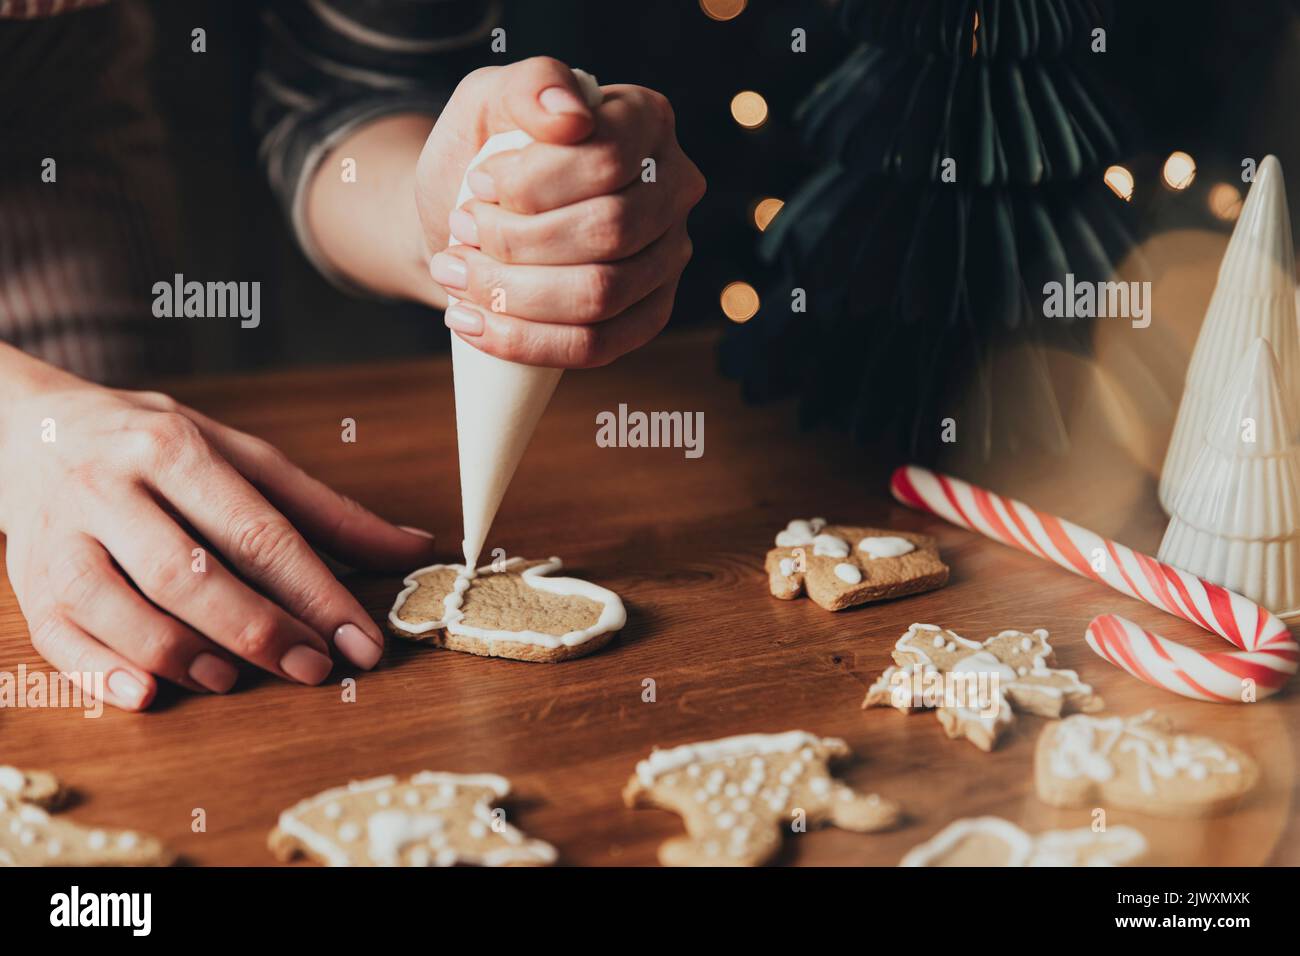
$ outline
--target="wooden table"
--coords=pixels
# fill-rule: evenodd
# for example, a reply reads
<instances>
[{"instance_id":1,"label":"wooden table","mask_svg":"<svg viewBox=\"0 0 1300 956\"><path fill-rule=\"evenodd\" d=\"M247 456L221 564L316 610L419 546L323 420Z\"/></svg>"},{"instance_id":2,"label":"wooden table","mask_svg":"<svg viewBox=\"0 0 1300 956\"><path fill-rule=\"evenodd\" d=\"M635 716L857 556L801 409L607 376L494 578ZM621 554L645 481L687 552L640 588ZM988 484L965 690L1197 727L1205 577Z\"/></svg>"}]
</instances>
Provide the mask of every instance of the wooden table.
<instances>
[{"instance_id":1,"label":"wooden table","mask_svg":"<svg viewBox=\"0 0 1300 956\"><path fill-rule=\"evenodd\" d=\"M1033 829L1088 824L1089 812L1048 809L1032 793L1030 756L1042 719L1021 717L1016 734L992 755L945 737L933 716L858 709L866 685L887 665L892 642L913 621L941 624L976 638L1010 627L1050 629L1063 665L1077 669L1105 697L1110 714L1160 707L1185 728L1218 735L1256 754L1266 771L1259 792L1236 813L1206 822L1166 822L1112 809L1109 823L1131 823L1148 834L1157 864L1299 863L1295 795L1300 704L1294 691L1250 707L1197 703L1145 686L1091 654L1081 636L1092 615L1115 610L1197 647L1217 647L1218 639L1079 577L893 504L885 491L889 466L827 432L799 433L792 405L750 409L716 372L710 336L672 335L613 367L567 374L505 501L489 543L526 556L562 555L570 569L622 594L630 623L613 644L593 657L550 666L479 658L392 641L379 669L358 677L356 702L344 702L340 682L355 673L341 666L324 686L305 689L250 672L227 698L166 693L149 714L106 713L96 720L58 709L0 711L0 763L53 769L82 795L75 819L154 831L195 864L270 864L265 838L279 811L306 795L351 779L427 769L500 772L515 782L514 823L557 846L570 864L651 864L659 842L680 831L679 818L662 811L624 809L619 795L635 764L650 748L747 732L799 729L846 738L858 757L842 771L846 781L903 801L910 821L896 832L868 836L824 829L788 838L783 863L891 866L911 847L959 816L998 814ZM435 530L449 559L458 558L459 506L450 366L441 359L188 382L173 388L180 398L225 421L269 439L316 475L396 521ZM780 602L767 595L762 556L787 519L812 516L936 533L953 574L939 592L832 615L806 600ZM1022 474L1038 491L1029 498L1146 549L1156 548L1161 525L1149 481L1119 507L1094 483L1079 494L1050 461ZM621 403L633 409L705 412L705 455L689 461L680 450L597 448L595 415ZM0 578L0 669L41 666L7 582ZM399 586L399 578L355 575L347 580L376 618L383 618ZM340 442L340 420L358 421L357 443ZM206 832L191 832L193 811L206 810ZM655 680L656 701L642 701L645 679Z\"/></svg>"}]
</instances>

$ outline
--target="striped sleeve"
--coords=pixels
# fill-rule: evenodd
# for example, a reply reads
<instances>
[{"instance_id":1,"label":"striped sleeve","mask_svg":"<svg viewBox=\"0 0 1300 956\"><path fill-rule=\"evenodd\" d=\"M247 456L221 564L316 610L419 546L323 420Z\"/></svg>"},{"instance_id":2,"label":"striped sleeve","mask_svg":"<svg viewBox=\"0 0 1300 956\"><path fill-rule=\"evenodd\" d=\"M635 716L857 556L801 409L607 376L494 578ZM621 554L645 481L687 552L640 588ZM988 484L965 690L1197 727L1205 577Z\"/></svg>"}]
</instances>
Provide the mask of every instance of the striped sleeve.
<instances>
[{"instance_id":1,"label":"striped sleeve","mask_svg":"<svg viewBox=\"0 0 1300 956\"><path fill-rule=\"evenodd\" d=\"M461 78L482 62L482 46L500 17L501 0L271 0L262 10L261 58L254 84L254 123L260 136L259 159L303 253L321 273L341 288L354 293L358 290L332 270L312 241L305 223L305 188L323 157L357 128L382 116L414 112L436 116Z\"/></svg>"}]
</instances>

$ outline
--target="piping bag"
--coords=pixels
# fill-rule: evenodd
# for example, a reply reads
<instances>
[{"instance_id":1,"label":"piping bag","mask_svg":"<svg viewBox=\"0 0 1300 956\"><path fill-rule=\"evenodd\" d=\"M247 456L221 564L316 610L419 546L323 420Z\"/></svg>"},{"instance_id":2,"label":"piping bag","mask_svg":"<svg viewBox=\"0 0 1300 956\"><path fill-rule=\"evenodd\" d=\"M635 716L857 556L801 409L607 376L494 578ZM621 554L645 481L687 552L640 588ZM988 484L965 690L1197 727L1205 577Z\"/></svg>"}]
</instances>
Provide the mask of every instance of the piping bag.
<instances>
[{"instance_id":1,"label":"piping bag","mask_svg":"<svg viewBox=\"0 0 1300 956\"><path fill-rule=\"evenodd\" d=\"M465 567L470 574L476 569L488 532L514 473L564 370L522 365L484 353L453 333L451 340L464 535L463 548ZM520 129L491 136L468 166L456 202L457 209L473 195L467 182L468 173L490 156L507 150L520 149L534 141ZM596 80L581 70L573 71L588 106L593 109L603 100ZM449 295L450 305L460 301ZM461 244L452 237L448 245Z\"/></svg>"}]
</instances>

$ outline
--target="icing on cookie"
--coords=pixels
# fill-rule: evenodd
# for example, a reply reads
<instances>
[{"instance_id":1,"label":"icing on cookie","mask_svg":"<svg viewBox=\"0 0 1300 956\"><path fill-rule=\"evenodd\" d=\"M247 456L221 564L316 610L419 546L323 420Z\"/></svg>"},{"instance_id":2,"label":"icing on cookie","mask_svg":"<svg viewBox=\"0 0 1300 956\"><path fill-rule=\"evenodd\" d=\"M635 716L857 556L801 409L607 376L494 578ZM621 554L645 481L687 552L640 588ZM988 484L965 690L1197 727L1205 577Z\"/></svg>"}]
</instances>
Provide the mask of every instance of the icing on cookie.
<instances>
[{"instance_id":1,"label":"icing on cookie","mask_svg":"<svg viewBox=\"0 0 1300 956\"><path fill-rule=\"evenodd\" d=\"M0 766L0 790L5 790L16 794L21 792L26 784L26 778L23 772L12 766Z\"/></svg>"},{"instance_id":2,"label":"icing on cookie","mask_svg":"<svg viewBox=\"0 0 1300 956\"><path fill-rule=\"evenodd\" d=\"M979 836L994 839L1005 848L1007 859L1002 866L1019 867L1026 865L1033 850L1033 840L1027 833L1008 821L996 817L986 816L959 820L951 824L930 840L914 848L905 855L898 865L904 867L927 867L952 852L963 842L973 837Z\"/></svg>"},{"instance_id":3,"label":"icing on cookie","mask_svg":"<svg viewBox=\"0 0 1300 956\"><path fill-rule=\"evenodd\" d=\"M834 748L844 746L843 742L835 738L820 738L802 731L791 731L780 734L755 734L741 735L705 742L683 745L666 750L654 749L649 757L638 762L636 772L642 783L648 786L661 776L695 763L707 764L725 760L759 756L776 753L793 753L804 747L826 746Z\"/></svg>"},{"instance_id":4,"label":"icing on cookie","mask_svg":"<svg viewBox=\"0 0 1300 956\"><path fill-rule=\"evenodd\" d=\"M867 554L873 559L898 557L911 552L915 550L915 545L906 539L895 536L878 536L876 537L867 537L860 540L857 546L859 550Z\"/></svg>"},{"instance_id":5,"label":"icing on cookie","mask_svg":"<svg viewBox=\"0 0 1300 956\"><path fill-rule=\"evenodd\" d=\"M351 783L308 798L281 814L277 826L328 866L352 866L357 844L364 846L365 859L375 866L401 866L404 854L411 865L449 866L462 862L493 866L515 863L551 863L557 858L554 848L542 841L527 839L521 832L503 821L495 823L487 796L504 797L509 791L508 781L494 774L460 774L425 771L415 774L404 784L391 775ZM475 791L467 820L454 818L455 803L468 797L467 790ZM364 828L351 820L338 823L349 807L364 814ZM422 807L418 810L391 808L393 790L403 790L401 804ZM319 807L333 833L307 820ZM420 788L437 789L425 795Z\"/></svg>"},{"instance_id":6,"label":"icing on cookie","mask_svg":"<svg viewBox=\"0 0 1300 956\"><path fill-rule=\"evenodd\" d=\"M1063 722L1057 730L1048 762L1053 775L1067 779L1083 777L1100 782L1111 779L1115 774L1113 754L1133 754L1137 768L1139 786L1144 793L1154 794L1156 777L1167 781L1183 774L1194 780L1205 780L1213 773L1238 774L1242 767L1211 739L1179 735L1168 737L1151 728L1157 714L1150 710L1130 718L1099 718L1075 716Z\"/></svg>"},{"instance_id":7,"label":"icing on cookie","mask_svg":"<svg viewBox=\"0 0 1300 956\"><path fill-rule=\"evenodd\" d=\"M444 627L449 633L491 641L498 640L537 645L550 648L579 645L599 635L622 629L626 622L626 612L621 600L613 592L587 581L574 578L546 576L562 567L562 561L557 556L527 569L520 576L529 587L555 595L584 597L601 605L601 611L596 622L588 627L561 635L554 635L528 630L513 631L475 627L464 623L463 598L478 575L507 572L526 561L521 558L511 558L498 568L483 566L472 574L466 574L463 565L434 565L419 569L404 579L404 589L399 593L389 614L389 621L396 628L416 635ZM402 621L400 613L407 600L420 586L420 575L441 569L453 569L458 573L453 589L442 601L446 610L443 619L418 623Z\"/></svg>"},{"instance_id":8,"label":"icing on cookie","mask_svg":"<svg viewBox=\"0 0 1300 956\"><path fill-rule=\"evenodd\" d=\"M844 582L851 585L860 583L862 579L862 572L854 565L846 563L839 563L834 567L834 572L839 579Z\"/></svg>"},{"instance_id":9,"label":"icing on cookie","mask_svg":"<svg viewBox=\"0 0 1300 956\"><path fill-rule=\"evenodd\" d=\"M997 865L1007 867L1038 867L1113 866L1132 862L1146 852L1147 844L1141 833L1127 826L1118 826L1099 832L1086 828L1045 832L1036 836L1001 818L986 816L955 821L929 840L908 852L899 865L907 867L926 867L939 865L967 841L972 839L983 845L969 851L964 862L974 865ZM996 853L1000 847L1005 857L984 862L969 859L983 849Z\"/></svg>"},{"instance_id":10,"label":"icing on cookie","mask_svg":"<svg viewBox=\"0 0 1300 956\"><path fill-rule=\"evenodd\" d=\"M790 521L785 529L777 534L775 544L779 547L795 547L813 544L815 536L827 525L824 518L814 518L809 520L795 519Z\"/></svg>"},{"instance_id":11,"label":"icing on cookie","mask_svg":"<svg viewBox=\"0 0 1300 956\"><path fill-rule=\"evenodd\" d=\"M848 542L843 539L833 535L822 533L816 535L813 540L813 555L837 558L848 557L850 550Z\"/></svg>"}]
</instances>

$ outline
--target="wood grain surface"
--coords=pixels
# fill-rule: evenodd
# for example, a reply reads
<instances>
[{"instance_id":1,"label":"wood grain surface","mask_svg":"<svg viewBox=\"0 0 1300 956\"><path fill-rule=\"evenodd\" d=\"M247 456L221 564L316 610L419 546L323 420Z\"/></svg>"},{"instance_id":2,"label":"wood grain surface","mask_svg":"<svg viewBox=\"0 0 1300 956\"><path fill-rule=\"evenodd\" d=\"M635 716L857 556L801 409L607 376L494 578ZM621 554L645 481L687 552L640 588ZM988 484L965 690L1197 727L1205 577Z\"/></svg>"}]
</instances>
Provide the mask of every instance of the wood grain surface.
<instances>
[{"instance_id":1,"label":"wood grain surface","mask_svg":"<svg viewBox=\"0 0 1300 956\"><path fill-rule=\"evenodd\" d=\"M279 812L302 797L352 779L422 770L501 772L516 784L510 819L528 833L555 843L567 864L653 864L658 843L682 831L677 817L662 811L624 809L619 792L650 748L747 732L799 729L846 738L856 754L841 777L904 803L909 820L895 832L865 835L826 830L788 836L780 862L810 865L893 865L911 847L961 815L998 814L1031 829L1087 825L1090 812L1049 809L1032 794L1032 750L1043 719L1020 717L1015 734L991 755L945 737L933 715L858 709L865 687L887 665L893 640L914 621L940 624L977 639L1007 628L1048 628L1063 666L1074 668L1103 695L1111 715L1158 707L1185 729L1218 736L1254 753L1265 771L1258 792L1233 814L1203 821L1165 821L1112 809L1107 822L1132 824L1147 835L1159 864L1298 864L1295 794L1300 704L1293 689L1256 705L1227 706L1189 701L1140 683L1092 654L1082 637L1091 616L1112 610L1198 648L1218 648L1220 639L1041 561L905 509L888 499L886 479L893 461L852 447L832 432L799 432L792 405L746 408L735 385L717 377L710 336L669 336L610 368L566 374L506 499L487 545L528 557L562 556L569 571L616 590L628 604L629 626L608 648L589 658L551 665L478 658L391 640L379 669L361 675L341 665L323 686L305 689L249 670L226 698L166 691L148 714L107 711L98 720L60 709L0 710L0 763L53 770L81 795L71 814L81 821L148 830L168 840L192 865L272 864L265 842ZM442 359L176 383L170 389L186 403L273 442L311 472L394 521L433 530L448 560L459 559L460 519L450 364ZM832 615L806 600L780 602L767 595L762 558L787 520L817 514L841 523L880 525L935 534L953 577L937 592ZM1155 550L1163 526L1150 481L1119 487L1045 462L998 486L1142 549ZM703 411L705 454L689 461L680 449L597 448L595 417L621 403L638 410ZM45 666L30 648L25 623L6 581L0 578L0 670ZM345 578L377 620L385 616L401 578L356 574ZM345 416L357 420L356 444L339 440ZM356 702L345 702L341 682L356 676ZM197 808L206 811L206 833L190 829ZM655 680L656 701L642 701L645 679Z\"/></svg>"}]
</instances>

